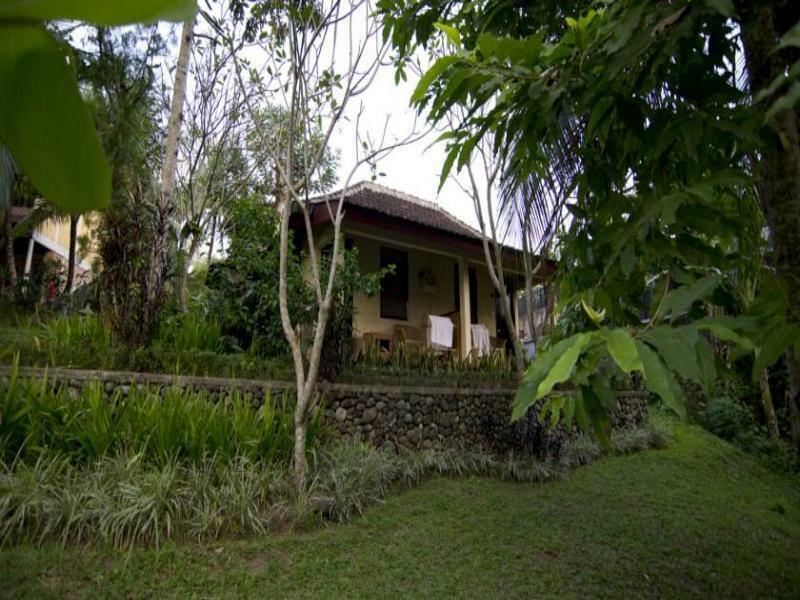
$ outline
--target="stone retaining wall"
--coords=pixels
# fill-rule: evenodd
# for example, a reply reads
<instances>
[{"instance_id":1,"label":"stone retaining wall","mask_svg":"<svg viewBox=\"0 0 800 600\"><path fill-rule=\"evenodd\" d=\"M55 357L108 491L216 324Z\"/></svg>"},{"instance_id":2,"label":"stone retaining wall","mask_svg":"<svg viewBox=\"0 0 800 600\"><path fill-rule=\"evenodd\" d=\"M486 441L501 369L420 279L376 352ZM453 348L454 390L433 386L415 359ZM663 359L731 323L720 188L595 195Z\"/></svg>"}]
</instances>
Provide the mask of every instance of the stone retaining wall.
<instances>
[{"instance_id":1,"label":"stone retaining wall","mask_svg":"<svg viewBox=\"0 0 800 600\"><path fill-rule=\"evenodd\" d=\"M510 423L511 405L515 393L513 389L362 385L321 383L319 389L324 398L325 417L331 431L339 435L358 438L378 446L404 451L432 448L439 449L453 444L479 445L501 455L510 451L539 453L552 450L564 440L565 432L561 429L550 430L537 421L538 409L531 410L527 419L515 424ZM27 379L47 379L78 392L87 385L100 380L108 397L116 393L127 395L131 388L145 386L156 389L172 386L206 392L213 396L226 398L234 389L251 396L255 407L268 395L292 390L289 382L163 375L141 373L53 369L49 370L19 367L19 377ZM618 393L618 409L612 424L622 427L640 422L644 418L646 394L639 392ZM8 379L10 367L0 367L0 378Z\"/></svg>"}]
</instances>

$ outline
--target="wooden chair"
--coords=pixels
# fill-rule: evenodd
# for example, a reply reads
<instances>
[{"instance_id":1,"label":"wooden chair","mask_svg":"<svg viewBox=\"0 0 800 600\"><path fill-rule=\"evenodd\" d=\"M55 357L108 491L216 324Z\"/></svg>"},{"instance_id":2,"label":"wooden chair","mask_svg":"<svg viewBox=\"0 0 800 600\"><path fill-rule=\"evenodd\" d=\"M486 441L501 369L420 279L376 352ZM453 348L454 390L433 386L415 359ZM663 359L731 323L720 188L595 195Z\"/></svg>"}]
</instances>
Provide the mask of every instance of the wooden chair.
<instances>
[{"instance_id":1,"label":"wooden chair","mask_svg":"<svg viewBox=\"0 0 800 600\"><path fill-rule=\"evenodd\" d=\"M397 345L401 345L407 350L418 355L426 344L424 332L418 328L401 325L394 325L394 333L393 344Z\"/></svg>"}]
</instances>

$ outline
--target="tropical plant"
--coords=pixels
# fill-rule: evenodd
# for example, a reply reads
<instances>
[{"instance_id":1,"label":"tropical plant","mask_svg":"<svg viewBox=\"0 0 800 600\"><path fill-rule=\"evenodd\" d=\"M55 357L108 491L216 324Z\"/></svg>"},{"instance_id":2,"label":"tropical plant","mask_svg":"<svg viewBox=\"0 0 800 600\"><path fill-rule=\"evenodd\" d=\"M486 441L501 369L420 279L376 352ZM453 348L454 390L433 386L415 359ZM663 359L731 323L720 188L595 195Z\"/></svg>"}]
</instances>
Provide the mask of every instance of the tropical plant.
<instances>
[{"instance_id":1,"label":"tropical plant","mask_svg":"<svg viewBox=\"0 0 800 600\"><path fill-rule=\"evenodd\" d=\"M32 183L49 201L70 212L80 213L106 205L111 195L111 174L104 158L103 149L93 126L91 115L81 96L73 68L74 62L70 49L51 35L43 25L44 21L77 20L102 26L109 26L161 20L183 20L196 12L196 0L162 0L76 3L53 0L20 1L12 0L0 6L0 90L0 138Z\"/></svg>"},{"instance_id":2,"label":"tropical plant","mask_svg":"<svg viewBox=\"0 0 800 600\"><path fill-rule=\"evenodd\" d=\"M711 335L747 351L759 350L759 366L766 366L786 351L792 382L789 402L795 407L800 397L800 372L791 347L798 338L798 301L796 233L800 228L798 150L795 112L797 67L792 68L799 12L781 2L656 2L648 0L622 0L595 7L589 2L546 3L522 7L491 1L470 4L388 0L380 5L387 18L387 34L399 51L399 73L416 44L428 45L441 31L450 49L423 74L411 101L435 121L442 121L454 106L464 111L465 121L442 136L448 147L442 176L465 165L484 137L505 160L507 197L531 207L547 221L564 224L559 253L562 305L585 308L585 330L550 345L531 366L515 407L517 417L558 383L571 382L577 395L549 403L547 408L607 436L608 382L614 371L642 373L645 385L681 414L684 396L672 373L710 389L716 367L706 337ZM748 318L719 318L730 306L729 275L741 267L741 257L724 242L741 235L749 217L732 201L757 195L770 228L777 279Z\"/></svg>"},{"instance_id":3,"label":"tropical plant","mask_svg":"<svg viewBox=\"0 0 800 600\"><path fill-rule=\"evenodd\" d=\"M76 393L47 380L35 382L20 380L14 368L7 384L0 385L0 457L7 465L19 460L33 464L40 458L64 457L74 464L86 464L112 456L136 456L145 463L166 466L177 460L199 464L208 458L227 463L241 457L270 464L289 464L293 455L293 409L290 395L265 396L258 407L253 407L254 397L234 391L225 398L215 399L206 394L177 388L153 389L145 387L132 389L124 396L117 392L108 396L100 383L86 387ZM322 413L316 413L309 423L309 450L322 432Z\"/></svg>"},{"instance_id":4,"label":"tropical plant","mask_svg":"<svg viewBox=\"0 0 800 600\"><path fill-rule=\"evenodd\" d=\"M164 297L153 280L152 271L165 267L154 262L153 248L160 233L161 221L169 216L159 212L159 184L155 175L161 168L163 158L159 150L164 142L158 123L161 113L158 92L159 83L153 68L154 61L165 52L164 40L155 27L117 32L104 28L98 28L91 32L80 55L79 76L92 105L95 120L111 170L113 189L110 205L102 213L97 231L97 248L101 266L99 274L101 311L120 341L132 346L146 342L156 329Z\"/></svg>"}]
</instances>

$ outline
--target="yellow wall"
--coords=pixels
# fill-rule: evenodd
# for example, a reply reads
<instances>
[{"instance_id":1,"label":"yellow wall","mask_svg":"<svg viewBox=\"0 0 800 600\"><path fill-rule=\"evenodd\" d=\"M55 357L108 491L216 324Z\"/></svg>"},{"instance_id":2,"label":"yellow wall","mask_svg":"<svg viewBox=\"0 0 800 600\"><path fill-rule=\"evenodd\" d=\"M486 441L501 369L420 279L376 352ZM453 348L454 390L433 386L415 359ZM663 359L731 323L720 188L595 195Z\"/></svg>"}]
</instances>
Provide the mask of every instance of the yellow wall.
<instances>
[{"instance_id":1,"label":"yellow wall","mask_svg":"<svg viewBox=\"0 0 800 600\"><path fill-rule=\"evenodd\" d=\"M445 245L409 237L404 238L390 232L373 228L352 226L344 228L346 237L353 239L359 253L360 269L362 273L371 273L380 269L380 246L387 246L408 252L409 264L409 284L408 321L380 318L380 295L370 297L360 294L355 297L355 308L354 329L360 334L371 332L393 335L394 324L422 328L426 317L432 314L443 314L454 310L453 269L458 260L458 254ZM485 265L472 261L467 265L476 268L477 281L478 321L487 327L493 337L496 333L493 289ZM430 270L436 277L436 286L432 292L423 291L418 274L423 270Z\"/></svg>"},{"instance_id":2,"label":"yellow wall","mask_svg":"<svg viewBox=\"0 0 800 600\"><path fill-rule=\"evenodd\" d=\"M69 219L66 218L59 221L51 219L44 222L37 230L42 235L62 246L65 251L68 251L69 246L70 228ZM88 236L91 240L93 232L96 226L95 222L98 217L95 213L94 214L82 215L79 221L77 233L79 238L82 236ZM77 248L79 262L85 261L90 264L96 254L92 240L86 253L81 256L79 244Z\"/></svg>"}]
</instances>

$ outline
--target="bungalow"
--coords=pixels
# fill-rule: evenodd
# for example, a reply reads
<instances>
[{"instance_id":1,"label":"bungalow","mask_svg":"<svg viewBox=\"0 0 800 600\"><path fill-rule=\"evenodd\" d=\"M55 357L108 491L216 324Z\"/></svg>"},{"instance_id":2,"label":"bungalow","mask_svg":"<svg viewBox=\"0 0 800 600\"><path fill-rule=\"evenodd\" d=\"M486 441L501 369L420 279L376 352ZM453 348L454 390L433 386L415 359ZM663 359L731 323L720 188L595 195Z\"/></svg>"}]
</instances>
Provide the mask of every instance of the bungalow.
<instances>
[{"instance_id":1,"label":"bungalow","mask_svg":"<svg viewBox=\"0 0 800 600\"><path fill-rule=\"evenodd\" d=\"M38 224L30 230L25 227L22 233L14 237L13 248L16 271L21 278L28 278L33 271L47 260L54 260L62 265L64 274L66 273L69 258L70 228L69 218L49 218ZM90 245L82 250L77 248L74 274L73 287L90 280L92 276L91 263L96 254L93 247ZM79 216L76 234L77 238L90 238L96 226L96 213ZM25 206L12 206L10 210L10 224L12 229L29 219L33 209Z\"/></svg>"},{"instance_id":2,"label":"bungalow","mask_svg":"<svg viewBox=\"0 0 800 600\"><path fill-rule=\"evenodd\" d=\"M333 211L340 196L345 204L342 233L346 246L358 248L360 268L363 273L374 272L394 264L394 273L384 278L380 294L370 297L359 293L354 299L355 314L353 326L355 334L367 344L374 343L388 349L397 343L405 341L421 345L450 346L463 358L479 347L478 337L484 336L486 343L500 348L508 338L508 331L499 311L499 298L492 284L485 261L481 234L434 203L370 182L362 182L328 195ZM522 252L504 245L502 259L517 329L523 325L517 291L523 289ZM332 238L331 218L324 197L312 199L310 219L318 248L323 248ZM292 220L296 243L304 244L305 233L302 219ZM450 338L440 333L442 316L452 323Z\"/></svg>"}]
</instances>

